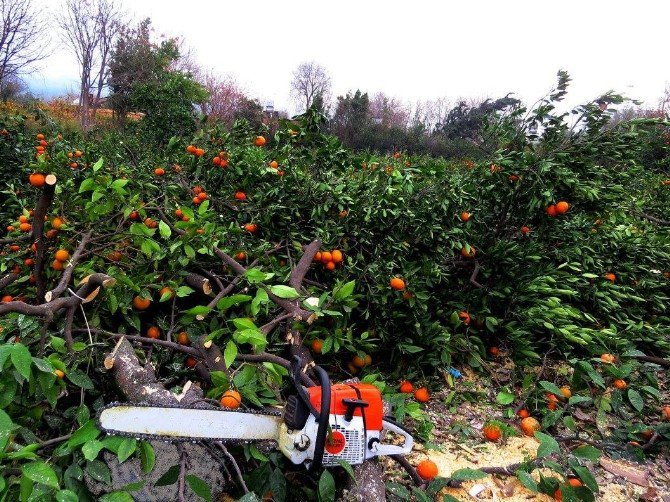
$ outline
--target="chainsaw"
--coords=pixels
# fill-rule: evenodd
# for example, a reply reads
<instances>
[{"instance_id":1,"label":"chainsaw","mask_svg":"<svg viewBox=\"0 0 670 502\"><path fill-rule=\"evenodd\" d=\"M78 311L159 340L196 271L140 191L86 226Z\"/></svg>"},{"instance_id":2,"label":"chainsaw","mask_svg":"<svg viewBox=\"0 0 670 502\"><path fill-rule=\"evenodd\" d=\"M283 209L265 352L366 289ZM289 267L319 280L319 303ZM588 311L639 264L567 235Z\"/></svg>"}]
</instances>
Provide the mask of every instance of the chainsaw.
<instances>
[{"instance_id":1,"label":"chainsaw","mask_svg":"<svg viewBox=\"0 0 670 502\"><path fill-rule=\"evenodd\" d=\"M342 460L354 466L379 455L404 455L411 451L414 442L410 432L388 417L384 417L381 393L374 385L362 383L342 383L332 385L326 372L319 365L313 368L321 385L307 388L300 384L301 361L297 356L291 365L290 380L296 392L288 396L284 410L231 410L223 408L206 409L146 404L113 403L101 409L97 416L99 427L108 434L163 441L204 441L241 442L275 440L281 452L294 464L302 464L311 470L339 465ZM382 443L381 431L388 431L402 438L402 445Z\"/></svg>"}]
</instances>

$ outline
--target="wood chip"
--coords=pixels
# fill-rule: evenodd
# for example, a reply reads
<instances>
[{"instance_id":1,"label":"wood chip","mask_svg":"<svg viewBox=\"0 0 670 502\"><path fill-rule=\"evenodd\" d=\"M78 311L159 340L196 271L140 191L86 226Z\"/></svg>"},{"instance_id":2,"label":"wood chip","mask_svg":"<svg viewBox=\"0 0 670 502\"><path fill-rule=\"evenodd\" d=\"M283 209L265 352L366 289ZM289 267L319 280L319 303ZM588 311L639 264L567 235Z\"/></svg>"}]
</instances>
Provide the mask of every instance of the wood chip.
<instances>
[{"instance_id":1,"label":"wood chip","mask_svg":"<svg viewBox=\"0 0 670 502\"><path fill-rule=\"evenodd\" d=\"M645 472L626 464L614 461L606 457L601 457L600 464L604 469L616 476L620 476L632 483L645 487L649 486Z\"/></svg>"}]
</instances>

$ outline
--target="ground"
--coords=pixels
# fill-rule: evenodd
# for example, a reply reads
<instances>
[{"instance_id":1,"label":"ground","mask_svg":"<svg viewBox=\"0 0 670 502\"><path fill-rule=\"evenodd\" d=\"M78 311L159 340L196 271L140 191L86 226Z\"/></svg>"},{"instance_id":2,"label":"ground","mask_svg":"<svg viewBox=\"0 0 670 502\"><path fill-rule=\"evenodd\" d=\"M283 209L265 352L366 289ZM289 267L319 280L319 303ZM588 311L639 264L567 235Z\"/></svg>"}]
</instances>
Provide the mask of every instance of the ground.
<instances>
[{"instance_id":1,"label":"ground","mask_svg":"<svg viewBox=\"0 0 670 502\"><path fill-rule=\"evenodd\" d=\"M502 415L502 407L494 402L501 383L507 383L512 364L502 359L489 365L490 377L461 368L463 376L454 383L454 388L446 388L442 391L434 394L426 409L434 426L432 441L428 443L417 443L409 459L414 466L428 457L437 464L440 476L449 477L456 470L466 468L503 467L536 457L538 440L522 435L512 436L498 443L485 441L481 435L481 430L486 420L495 419L506 423L518 430L518 419L505 420ZM620 454L619 458L605 457L599 464L588 466L599 485L598 501L612 502L637 500L670 502L670 453L666 448L655 458L638 463ZM552 497L527 490L514 476L489 475L482 479L464 482L461 488L445 488L435 500L442 500L441 494L447 493L458 500L551 501ZM459 404L452 391L466 395L475 394L488 396L488 399L462 399ZM389 461L387 465L389 477L394 481L399 481L400 470ZM552 431L559 434L565 431ZM536 470L533 477L538 478Z\"/></svg>"}]
</instances>

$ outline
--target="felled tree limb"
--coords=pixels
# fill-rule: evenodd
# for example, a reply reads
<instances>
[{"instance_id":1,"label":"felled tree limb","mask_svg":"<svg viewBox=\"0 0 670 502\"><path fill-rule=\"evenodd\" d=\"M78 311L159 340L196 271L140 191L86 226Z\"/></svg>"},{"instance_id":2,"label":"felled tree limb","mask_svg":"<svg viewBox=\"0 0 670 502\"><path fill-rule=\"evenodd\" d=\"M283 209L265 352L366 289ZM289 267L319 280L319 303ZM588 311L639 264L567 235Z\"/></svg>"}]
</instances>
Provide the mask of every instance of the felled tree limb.
<instances>
[{"instance_id":1,"label":"felled tree limb","mask_svg":"<svg viewBox=\"0 0 670 502\"><path fill-rule=\"evenodd\" d=\"M77 306L93 293L96 288L106 287L110 287L117 283L115 279L105 274L98 273L91 275L86 283L82 284L72 297L61 297L51 302L37 305L30 305L20 301L14 301L4 304L0 304L0 315L13 312L29 315L43 317L48 317L61 310Z\"/></svg>"},{"instance_id":2,"label":"felled tree limb","mask_svg":"<svg viewBox=\"0 0 670 502\"><path fill-rule=\"evenodd\" d=\"M304 252L296 267L292 270L289 281L290 286L299 291L301 290L303 281L313 261L315 255L319 250L322 244L320 240L316 239L304 248Z\"/></svg>"},{"instance_id":3,"label":"felled tree limb","mask_svg":"<svg viewBox=\"0 0 670 502\"><path fill-rule=\"evenodd\" d=\"M97 328L74 328L72 332L82 333L90 331L91 333L100 334L107 337L120 339L125 337L127 340L162 346L194 357L199 357L200 354L198 350L192 347L176 343L169 340L155 339L137 335L129 335L121 333L115 333Z\"/></svg>"},{"instance_id":4,"label":"felled tree limb","mask_svg":"<svg viewBox=\"0 0 670 502\"><path fill-rule=\"evenodd\" d=\"M670 367L670 360L658 357L652 356L634 355L630 357L640 361L656 364L665 367Z\"/></svg>"},{"instance_id":5,"label":"felled tree limb","mask_svg":"<svg viewBox=\"0 0 670 502\"><path fill-rule=\"evenodd\" d=\"M38 301L45 301L50 302L59 297L66 289L73 275L74 269L91 238L92 230L84 234L78 246L75 250L63 272L58 284L55 288L47 292L42 295L42 300L40 300L38 296Z\"/></svg>"},{"instance_id":6,"label":"felled tree limb","mask_svg":"<svg viewBox=\"0 0 670 502\"><path fill-rule=\"evenodd\" d=\"M189 273L185 278L186 284L200 293L209 296L212 292L212 287L209 279L198 274L193 273Z\"/></svg>"},{"instance_id":7,"label":"felled tree limb","mask_svg":"<svg viewBox=\"0 0 670 502\"><path fill-rule=\"evenodd\" d=\"M0 280L0 290L4 288L14 282L19 278L19 275L14 273L15 272L11 272L3 276Z\"/></svg>"},{"instance_id":8,"label":"felled tree limb","mask_svg":"<svg viewBox=\"0 0 670 502\"><path fill-rule=\"evenodd\" d=\"M53 200L57 178L52 174L45 176L45 184L35 209L32 228L32 238L36 245L36 251L34 271L36 282L36 298L39 303L43 302L46 289L46 285L43 274L45 258L46 245L46 241L44 237L44 219L48 208L51 204Z\"/></svg>"},{"instance_id":9,"label":"felled tree limb","mask_svg":"<svg viewBox=\"0 0 670 502\"><path fill-rule=\"evenodd\" d=\"M130 402L145 402L151 404L166 405L182 404L187 405L202 399L202 392L193 391L191 385L181 397L169 391L157 381L154 371L149 363L145 367L141 365L133 347L126 338L121 337L112 352L105 357L104 366L112 373L118 386Z\"/></svg>"}]
</instances>

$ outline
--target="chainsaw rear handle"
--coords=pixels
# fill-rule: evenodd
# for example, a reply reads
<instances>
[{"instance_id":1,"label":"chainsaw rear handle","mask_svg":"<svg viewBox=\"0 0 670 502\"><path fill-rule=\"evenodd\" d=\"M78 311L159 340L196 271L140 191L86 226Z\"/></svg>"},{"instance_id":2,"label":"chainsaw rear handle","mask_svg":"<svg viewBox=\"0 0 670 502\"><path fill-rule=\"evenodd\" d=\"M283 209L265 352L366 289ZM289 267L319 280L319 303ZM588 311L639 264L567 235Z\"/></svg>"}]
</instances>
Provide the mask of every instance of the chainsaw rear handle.
<instances>
[{"instance_id":1,"label":"chainsaw rear handle","mask_svg":"<svg viewBox=\"0 0 670 502\"><path fill-rule=\"evenodd\" d=\"M317 411L311 402L309 396L300 382L300 373L302 369L302 360L298 355L294 356L290 374L294 386L299 397L308 408L318 424L317 433L315 440L314 451L314 455L310 468L311 471L317 471L322 465L328 429L330 413L331 389L331 383L327 373L324 369L318 366L314 366L314 370L316 374L322 389L321 396L320 411Z\"/></svg>"}]
</instances>

